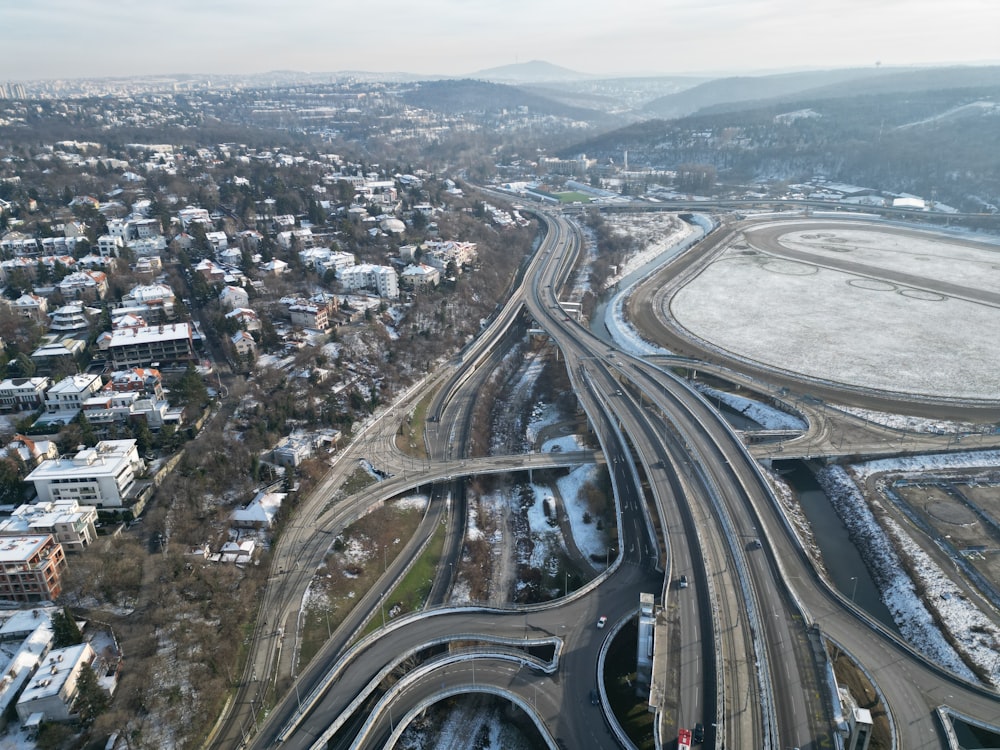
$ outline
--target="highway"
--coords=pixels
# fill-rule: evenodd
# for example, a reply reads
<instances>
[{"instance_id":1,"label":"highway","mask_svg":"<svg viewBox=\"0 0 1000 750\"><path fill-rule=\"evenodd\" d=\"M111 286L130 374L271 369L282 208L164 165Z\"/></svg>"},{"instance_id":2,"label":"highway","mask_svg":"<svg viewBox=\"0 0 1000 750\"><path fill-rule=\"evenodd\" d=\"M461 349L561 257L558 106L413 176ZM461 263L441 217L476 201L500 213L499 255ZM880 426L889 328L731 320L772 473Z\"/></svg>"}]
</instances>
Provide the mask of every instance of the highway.
<instances>
[{"instance_id":1,"label":"highway","mask_svg":"<svg viewBox=\"0 0 1000 750\"><path fill-rule=\"evenodd\" d=\"M892 709L909 723L895 722L903 747L940 747L932 710L944 695L969 714L991 722L1000 720L996 695L949 677L856 611L817 574L780 511L755 462L740 439L705 401L669 370L611 349L569 318L559 304L558 290L570 271L580 242L573 226L562 217L545 217L547 235L510 299L483 334L445 369L404 398L393 411L403 413L416 398L437 389L426 434L431 460L422 463L391 456L389 437L398 425L390 419L377 420L348 453L381 444L385 462L397 462L405 471L331 507L327 500L353 467L353 461L340 461L301 510L275 550L273 584L268 586L240 690L216 736L215 747L312 747L339 746L348 735L333 732L339 722L358 738L344 747L381 747L403 718L437 696L470 689L503 695L533 713L551 747L557 738L574 748L619 747L615 724L587 699L597 683L601 648L614 625L635 613L640 592L654 593L668 615L663 635L670 675L657 675L664 696L656 718L664 740L699 721L711 727L705 747L828 747L835 723L826 686L826 656L817 646L820 628L875 673ZM559 347L578 398L599 441L615 487L621 555L606 574L561 600L528 608L432 610L401 618L349 650L353 634L447 510L443 501L432 502L420 531L302 675L293 675L287 638L294 633L298 604L333 535L378 502L410 489L477 473L580 460L583 456L530 455L471 459L465 457L475 393L505 348L498 342L516 334L524 311ZM523 645L533 639L554 639L557 656L548 675L534 671ZM372 677L402 668L402 655L419 656L420 667L400 680L401 687L373 705L384 690ZM462 526L450 514L449 554L454 556ZM696 267L696 253L686 253L673 273ZM464 651L451 661L438 651L461 642ZM284 696L264 718L267 691ZM363 705L373 718L363 729L354 711ZM435 584L436 602L448 587L441 571ZM594 628L599 613L610 617L608 630ZM687 590L675 586L682 573L692 582Z\"/></svg>"}]
</instances>

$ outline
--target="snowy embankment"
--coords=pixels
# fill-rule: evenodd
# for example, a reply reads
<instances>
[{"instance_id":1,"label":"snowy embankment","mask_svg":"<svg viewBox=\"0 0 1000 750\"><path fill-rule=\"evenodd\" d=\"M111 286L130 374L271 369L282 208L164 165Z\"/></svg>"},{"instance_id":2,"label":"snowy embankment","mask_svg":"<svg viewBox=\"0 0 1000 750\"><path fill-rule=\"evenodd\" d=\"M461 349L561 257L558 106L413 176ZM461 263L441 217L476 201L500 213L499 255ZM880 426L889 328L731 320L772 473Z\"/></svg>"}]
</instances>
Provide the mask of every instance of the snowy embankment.
<instances>
[{"instance_id":1,"label":"snowy embankment","mask_svg":"<svg viewBox=\"0 0 1000 750\"><path fill-rule=\"evenodd\" d=\"M586 483L596 481L597 467L591 464L577 467L556 482L564 502L574 541L579 550L594 567L600 566L595 560L608 552L607 536L604 531L598 529L595 522L586 523L584 518L588 510L581 490Z\"/></svg>"},{"instance_id":2,"label":"snowy embankment","mask_svg":"<svg viewBox=\"0 0 1000 750\"><path fill-rule=\"evenodd\" d=\"M988 424L980 424L929 419L905 415L901 415L846 406L838 404L835 409L865 420L871 423L895 429L903 429L913 432L928 434L942 434L987 433L992 431L993 426Z\"/></svg>"},{"instance_id":3,"label":"snowy embankment","mask_svg":"<svg viewBox=\"0 0 1000 750\"><path fill-rule=\"evenodd\" d=\"M771 406L740 396L715 389L700 383L695 385L698 391L710 399L718 400L744 416L760 425L764 430L803 430L807 428L807 424L801 419Z\"/></svg>"},{"instance_id":4,"label":"snowy embankment","mask_svg":"<svg viewBox=\"0 0 1000 750\"><path fill-rule=\"evenodd\" d=\"M921 586L931 594L939 585L954 589L942 571L906 535L900 527L890 521L885 526L891 530L892 538L879 524L851 476L843 467L831 466L818 471L817 478L848 530L852 540L862 555L875 583L882 592L882 598L904 638L916 649L945 668L973 682L977 678L942 633L929 610L922 601L913 582L906 573L894 543L906 538L906 543L901 544L914 570L919 572ZM965 657L992 675L996 682L995 664L982 662L983 651L975 642L984 635L974 631L983 615L965 601L953 596L950 601L962 602L966 607L947 608L948 615L938 607L934 607L954 639L963 649ZM996 661L994 652L989 658Z\"/></svg>"}]
</instances>

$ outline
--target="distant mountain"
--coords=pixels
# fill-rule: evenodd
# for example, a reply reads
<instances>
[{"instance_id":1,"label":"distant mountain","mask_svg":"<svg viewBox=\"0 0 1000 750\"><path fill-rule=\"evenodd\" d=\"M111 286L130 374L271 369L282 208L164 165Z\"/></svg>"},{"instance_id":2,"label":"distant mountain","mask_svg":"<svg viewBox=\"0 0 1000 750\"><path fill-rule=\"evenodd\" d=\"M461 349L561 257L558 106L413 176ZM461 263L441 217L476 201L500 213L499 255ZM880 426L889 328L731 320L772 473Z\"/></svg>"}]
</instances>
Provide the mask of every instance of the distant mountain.
<instances>
[{"instance_id":1,"label":"distant mountain","mask_svg":"<svg viewBox=\"0 0 1000 750\"><path fill-rule=\"evenodd\" d=\"M572 81L596 78L593 76L542 61L535 60L524 63L520 63L497 67L479 71L470 75L470 78L507 83L534 83L560 81Z\"/></svg>"},{"instance_id":2,"label":"distant mountain","mask_svg":"<svg viewBox=\"0 0 1000 750\"><path fill-rule=\"evenodd\" d=\"M834 86L840 84L847 87L859 85L872 79L891 77L902 69L864 68L801 72L753 77L731 77L712 80L681 92L665 96L647 103L643 111L649 117L668 118L683 117L710 108L715 111L745 108L765 100L798 96L810 90ZM842 88L839 95L845 94Z\"/></svg>"},{"instance_id":3,"label":"distant mountain","mask_svg":"<svg viewBox=\"0 0 1000 750\"><path fill-rule=\"evenodd\" d=\"M523 84L522 89L571 105L599 110L635 119L642 116L643 108L650 101L694 87L705 82L705 78L685 76L650 76L648 77L601 78L573 81L551 81L539 84Z\"/></svg>"},{"instance_id":4,"label":"distant mountain","mask_svg":"<svg viewBox=\"0 0 1000 750\"><path fill-rule=\"evenodd\" d=\"M938 91L952 91L976 89L993 90L1000 84L1000 66L954 66L937 68L883 70L880 74L841 81L781 96L764 98L749 104L754 107L808 99L815 101L855 96L894 96L899 94ZM748 102L729 102L700 109L698 114L710 114L734 111L747 108Z\"/></svg>"},{"instance_id":5,"label":"distant mountain","mask_svg":"<svg viewBox=\"0 0 1000 750\"><path fill-rule=\"evenodd\" d=\"M591 109L569 105L508 85L468 79L456 80L422 81L403 93L401 97L407 104L429 110L451 114L496 112L500 110L514 110L525 106L531 114L550 115L606 125L621 124L621 119L616 122L604 113Z\"/></svg>"}]
</instances>

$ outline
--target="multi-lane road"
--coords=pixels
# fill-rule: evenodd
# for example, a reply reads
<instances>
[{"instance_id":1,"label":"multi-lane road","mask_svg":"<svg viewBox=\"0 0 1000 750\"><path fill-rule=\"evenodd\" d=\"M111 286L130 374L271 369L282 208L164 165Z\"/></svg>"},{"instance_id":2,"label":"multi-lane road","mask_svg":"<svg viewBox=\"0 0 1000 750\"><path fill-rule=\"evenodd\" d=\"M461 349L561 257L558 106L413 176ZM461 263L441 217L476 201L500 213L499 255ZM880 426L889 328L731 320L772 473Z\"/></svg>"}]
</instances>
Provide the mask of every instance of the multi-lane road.
<instances>
[{"instance_id":1,"label":"multi-lane road","mask_svg":"<svg viewBox=\"0 0 1000 750\"><path fill-rule=\"evenodd\" d=\"M666 741L678 727L703 722L710 727L706 747L833 747L834 726L824 650L817 645L822 630L868 667L886 696L902 747L940 747L940 737L931 710L945 700L984 720L1000 721L996 695L950 677L851 608L820 579L788 526L757 466L737 436L698 395L665 369L609 348L568 317L558 301L580 245L576 228L560 216L542 216L548 233L509 301L480 338L436 378L439 388L427 434L432 461L400 463L405 471L332 508L327 501L349 469L336 467L302 508L274 552L275 561L240 691L216 735L215 747L320 747L355 736L353 747L381 747L404 718L438 696L469 690L505 695L535 717L544 738L574 748L619 747L616 722L588 699L598 685L601 650L614 625L636 613L640 592L654 593L664 610L676 613L657 633L674 679L654 674L657 689L670 693L672 710L658 712L658 730ZM439 609L407 617L347 650L357 623L379 606L378 598L446 512L444 501L432 502L421 532L302 675L294 675L290 653L299 602L334 533L377 502L413 487L485 471L514 471L555 461L552 456L518 456L471 460L465 456L471 412L480 381L502 350L496 344L515 327L523 311L559 346L579 400L599 440L615 489L621 553L614 566L583 590L548 605L517 609ZM367 724L351 713L366 697L381 696L380 674L400 670L405 656L419 664L377 703ZM377 421L353 448L382 444L386 461L394 461L387 436L395 432L396 421ZM544 668L532 663L524 646L552 642L555 656ZM296 680L265 720L263 702L269 688ZM607 630L594 627L598 614L610 617ZM685 590L676 585L680 574L691 582ZM446 588L444 568L435 588ZM429 383L409 395L429 393Z\"/></svg>"}]
</instances>

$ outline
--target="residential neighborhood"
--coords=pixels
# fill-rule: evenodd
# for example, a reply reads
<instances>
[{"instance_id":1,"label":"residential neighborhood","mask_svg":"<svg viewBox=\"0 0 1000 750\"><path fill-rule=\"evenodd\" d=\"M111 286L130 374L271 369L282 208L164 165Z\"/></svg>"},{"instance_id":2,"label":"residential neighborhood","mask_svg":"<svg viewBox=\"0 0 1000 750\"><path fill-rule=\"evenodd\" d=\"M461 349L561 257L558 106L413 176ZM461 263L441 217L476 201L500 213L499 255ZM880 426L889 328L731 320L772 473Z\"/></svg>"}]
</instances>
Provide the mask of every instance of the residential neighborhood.
<instances>
[{"instance_id":1,"label":"residential neighborhood","mask_svg":"<svg viewBox=\"0 0 1000 750\"><path fill-rule=\"evenodd\" d=\"M126 555L153 553L178 562L183 578L255 577L288 506L321 475L328 459L382 400L404 388L436 359L463 344L492 309L494 280L509 275L533 237L528 222L516 223L514 209L480 208L448 177L414 166L389 169L336 155L222 142L212 147L131 143L112 149L94 142L59 141L32 154L0 145L0 340L0 551L4 558L0 604L44 613L69 603L77 612L102 612L131 643L128 616L152 597L173 598L176 574L153 576L150 566L129 566ZM61 650L44 641L44 625L8 657L18 665L20 693L3 695L27 732L78 721L81 672L91 669L110 703L122 664L87 641ZM228 606L217 595L208 607L229 609L222 619L237 628L241 594ZM66 173L58 185L49 178L52 163Z\"/></svg>"}]
</instances>

